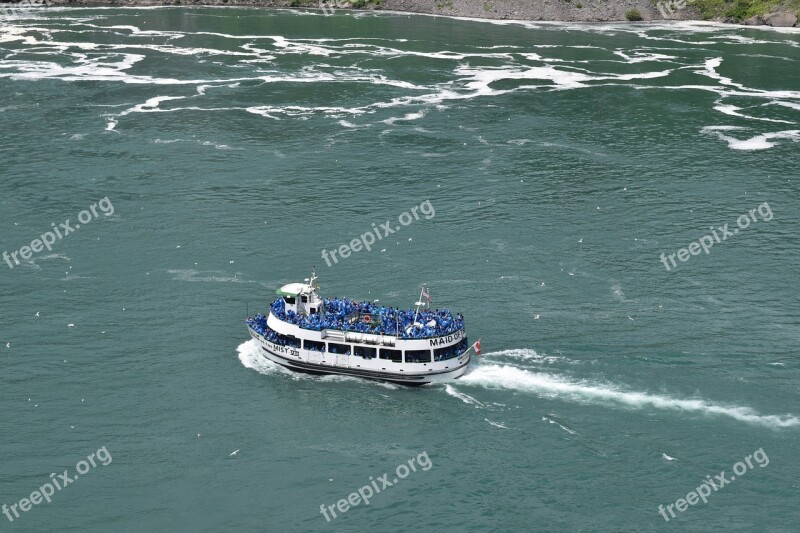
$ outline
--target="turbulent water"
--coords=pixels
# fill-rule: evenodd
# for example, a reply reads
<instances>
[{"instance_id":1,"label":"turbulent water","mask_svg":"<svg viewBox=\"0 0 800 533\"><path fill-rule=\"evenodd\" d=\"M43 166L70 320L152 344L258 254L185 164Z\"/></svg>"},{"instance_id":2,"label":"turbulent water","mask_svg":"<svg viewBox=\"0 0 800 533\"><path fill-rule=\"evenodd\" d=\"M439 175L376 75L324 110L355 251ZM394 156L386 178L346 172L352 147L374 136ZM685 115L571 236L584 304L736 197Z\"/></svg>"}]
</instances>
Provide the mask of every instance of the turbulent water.
<instances>
[{"instance_id":1,"label":"turbulent water","mask_svg":"<svg viewBox=\"0 0 800 533\"><path fill-rule=\"evenodd\" d=\"M703 25L593 25L486 22L417 16L230 9L48 9L16 13L0 21L0 222L2 226L2 378L0 504L18 506L0 521L9 531L631 531L720 529L794 531L799 520L797 446L800 430L798 266L800 133L800 33ZM426 282L435 306L464 313L470 340L482 339L483 354L457 382L411 389L350 378L300 376L262 358L245 331L243 317L266 309L277 285L305 278L316 265L323 293L410 307ZM24 499L63 471L81 476L26 512ZM675 502L724 470L730 482L693 504ZM339 247L385 224L372 248L342 254ZM366 487L375 493L368 503L351 496ZM427 200L436 213L412 217ZM113 461L97 462L103 446Z\"/></svg>"}]
</instances>

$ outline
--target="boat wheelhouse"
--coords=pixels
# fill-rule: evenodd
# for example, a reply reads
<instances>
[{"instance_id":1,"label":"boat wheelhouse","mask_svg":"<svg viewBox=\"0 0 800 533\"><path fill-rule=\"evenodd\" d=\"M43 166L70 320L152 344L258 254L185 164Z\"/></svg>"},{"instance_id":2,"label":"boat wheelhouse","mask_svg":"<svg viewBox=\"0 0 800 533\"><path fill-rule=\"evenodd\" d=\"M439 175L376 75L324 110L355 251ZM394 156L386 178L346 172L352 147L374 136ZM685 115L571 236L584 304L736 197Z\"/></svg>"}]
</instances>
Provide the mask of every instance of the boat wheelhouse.
<instances>
[{"instance_id":1,"label":"boat wheelhouse","mask_svg":"<svg viewBox=\"0 0 800 533\"><path fill-rule=\"evenodd\" d=\"M318 374L340 374L412 385L455 379L466 371L472 346L468 344L463 317L446 309L433 310L423 304L423 296L430 301L424 287L414 309L404 310L379 305L375 302L359 301L346 298L322 298L317 292L316 275L302 283L290 283L277 290L278 297L271 305L268 315L259 314L247 319L248 332L259 344L262 353L271 360L293 370Z\"/></svg>"}]
</instances>

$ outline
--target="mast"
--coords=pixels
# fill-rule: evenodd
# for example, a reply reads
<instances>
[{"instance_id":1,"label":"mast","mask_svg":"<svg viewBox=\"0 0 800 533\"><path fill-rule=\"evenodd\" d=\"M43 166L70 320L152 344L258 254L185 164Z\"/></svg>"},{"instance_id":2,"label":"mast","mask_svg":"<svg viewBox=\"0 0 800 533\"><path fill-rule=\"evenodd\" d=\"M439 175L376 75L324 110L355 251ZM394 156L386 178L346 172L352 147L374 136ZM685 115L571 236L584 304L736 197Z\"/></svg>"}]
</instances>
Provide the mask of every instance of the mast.
<instances>
[{"instance_id":1,"label":"mast","mask_svg":"<svg viewBox=\"0 0 800 533\"><path fill-rule=\"evenodd\" d=\"M423 305L422 299L425 288L425 284L423 284L421 288L421 291L417 302L415 302L416 308L414 323L416 324L419 313L420 306Z\"/></svg>"}]
</instances>

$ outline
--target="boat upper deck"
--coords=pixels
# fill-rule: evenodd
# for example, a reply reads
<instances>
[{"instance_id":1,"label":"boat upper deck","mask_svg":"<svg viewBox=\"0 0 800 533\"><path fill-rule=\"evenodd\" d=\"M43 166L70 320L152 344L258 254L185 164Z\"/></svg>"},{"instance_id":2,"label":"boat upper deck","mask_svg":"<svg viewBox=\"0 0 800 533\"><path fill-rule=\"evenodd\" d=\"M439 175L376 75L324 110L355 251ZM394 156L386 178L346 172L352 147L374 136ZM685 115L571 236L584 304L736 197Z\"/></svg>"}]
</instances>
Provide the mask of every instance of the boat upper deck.
<instances>
[{"instance_id":1,"label":"boat upper deck","mask_svg":"<svg viewBox=\"0 0 800 533\"><path fill-rule=\"evenodd\" d=\"M390 307L380 306L375 303L357 301L345 298L322 299L323 303L318 313L301 314L287 309L283 298L279 298L271 304L271 311L278 319L305 329L317 331L328 329L364 333L391 335L403 339L423 339L449 335L464 328L464 318L459 314L454 315L447 309L416 309L403 310ZM259 314L253 322L257 324L262 321L266 324L266 318Z\"/></svg>"}]
</instances>

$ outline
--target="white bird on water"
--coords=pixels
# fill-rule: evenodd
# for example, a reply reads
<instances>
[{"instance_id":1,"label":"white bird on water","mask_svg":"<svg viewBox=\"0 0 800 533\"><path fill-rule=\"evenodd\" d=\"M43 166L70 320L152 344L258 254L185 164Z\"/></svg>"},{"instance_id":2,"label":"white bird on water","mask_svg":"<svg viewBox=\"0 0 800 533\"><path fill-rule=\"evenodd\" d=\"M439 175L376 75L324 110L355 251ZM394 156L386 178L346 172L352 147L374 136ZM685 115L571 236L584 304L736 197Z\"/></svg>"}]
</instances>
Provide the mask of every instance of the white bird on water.
<instances>
[{"instance_id":1,"label":"white bird on water","mask_svg":"<svg viewBox=\"0 0 800 533\"><path fill-rule=\"evenodd\" d=\"M231 456L235 456L240 450L238 449L234 451L229 455L229 457Z\"/></svg>"},{"instance_id":2,"label":"white bird on water","mask_svg":"<svg viewBox=\"0 0 800 533\"><path fill-rule=\"evenodd\" d=\"M668 461L672 461L677 459L675 458L670 456L665 453L662 452L662 457Z\"/></svg>"},{"instance_id":3,"label":"white bird on water","mask_svg":"<svg viewBox=\"0 0 800 533\"><path fill-rule=\"evenodd\" d=\"M7 342L6 347L6 348L10 348L10 342Z\"/></svg>"}]
</instances>

